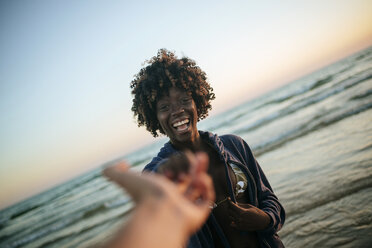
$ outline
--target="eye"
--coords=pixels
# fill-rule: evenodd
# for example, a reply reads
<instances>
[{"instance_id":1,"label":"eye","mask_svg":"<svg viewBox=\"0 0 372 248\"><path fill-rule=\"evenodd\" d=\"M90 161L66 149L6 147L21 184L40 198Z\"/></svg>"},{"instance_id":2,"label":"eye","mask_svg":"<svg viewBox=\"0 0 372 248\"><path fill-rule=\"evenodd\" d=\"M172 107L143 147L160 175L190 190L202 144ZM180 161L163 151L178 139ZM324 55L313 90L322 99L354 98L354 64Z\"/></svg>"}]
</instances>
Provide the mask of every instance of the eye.
<instances>
[{"instance_id":1,"label":"eye","mask_svg":"<svg viewBox=\"0 0 372 248\"><path fill-rule=\"evenodd\" d=\"M160 110L158 111L164 112L169 110L169 105L167 104L161 104L158 109Z\"/></svg>"},{"instance_id":2,"label":"eye","mask_svg":"<svg viewBox=\"0 0 372 248\"><path fill-rule=\"evenodd\" d=\"M184 97L186 98L182 98L181 101L183 104L189 104L191 102L192 98L190 97Z\"/></svg>"}]
</instances>

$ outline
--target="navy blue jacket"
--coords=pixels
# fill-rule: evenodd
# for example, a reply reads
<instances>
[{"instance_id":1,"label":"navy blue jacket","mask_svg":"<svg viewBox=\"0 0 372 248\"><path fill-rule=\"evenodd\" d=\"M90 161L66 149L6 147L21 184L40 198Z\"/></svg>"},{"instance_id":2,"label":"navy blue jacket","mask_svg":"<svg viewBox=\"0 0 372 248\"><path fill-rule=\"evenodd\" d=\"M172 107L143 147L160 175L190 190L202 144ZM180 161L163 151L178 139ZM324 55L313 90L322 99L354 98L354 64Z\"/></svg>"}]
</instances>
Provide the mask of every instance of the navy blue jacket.
<instances>
[{"instance_id":1,"label":"navy blue jacket","mask_svg":"<svg viewBox=\"0 0 372 248\"><path fill-rule=\"evenodd\" d=\"M279 202L261 168L253 155L251 150L245 141L239 137L234 135L228 135L218 136L209 132L198 131L202 139L212 145L219 154L221 160L224 161L230 197L235 202L234 188L228 175L228 164L235 164L244 172L248 180L248 185L246 191L248 191L249 203L259 208L265 212L270 216L271 220L270 224L265 230L257 231L259 242L261 247L284 247L277 233L281 228L285 220L285 212L283 207ZM214 247L214 243L212 237L209 227L211 224L216 229L226 247L230 247L224 234L221 228L218 224L212 213L206 224L195 234L189 240L188 248L210 248ZM160 163L171 155L178 152L170 142L167 142L160 151L144 169L146 171L156 171Z\"/></svg>"}]
</instances>

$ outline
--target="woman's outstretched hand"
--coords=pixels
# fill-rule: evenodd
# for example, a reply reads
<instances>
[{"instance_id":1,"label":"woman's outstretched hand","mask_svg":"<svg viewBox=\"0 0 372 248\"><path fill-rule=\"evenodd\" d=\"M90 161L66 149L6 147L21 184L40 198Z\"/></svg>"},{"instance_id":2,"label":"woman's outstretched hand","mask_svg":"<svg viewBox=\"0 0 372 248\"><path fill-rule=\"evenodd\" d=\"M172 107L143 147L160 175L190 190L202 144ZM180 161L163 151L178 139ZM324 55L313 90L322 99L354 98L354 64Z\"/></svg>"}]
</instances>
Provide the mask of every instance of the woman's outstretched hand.
<instances>
[{"instance_id":1,"label":"woman's outstretched hand","mask_svg":"<svg viewBox=\"0 0 372 248\"><path fill-rule=\"evenodd\" d=\"M195 154L187 153L186 155L190 163L190 169L188 174L183 174L181 182L177 185L164 176L152 173L140 175L128 171L128 165L124 163L120 163L112 167L106 168L102 173L108 178L116 183L128 192L137 205L131 220L110 244L113 247L119 247L123 245L126 247L174 247L184 245L190 236L201 227L206 220L210 213L210 203L214 201L215 197L212 180L207 173L208 161L208 156L204 153Z\"/></svg>"},{"instance_id":2,"label":"woman's outstretched hand","mask_svg":"<svg viewBox=\"0 0 372 248\"><path fill-rule=\"evenodd\" d=\"M229 209L229 217L231 222L231 226L239 230L244 231L256 231L265 229L269 225L271 220L268 214L267 214L262 210L250 204L235 203L230 199L228 199Z\"/></svg>"}]
</instances>

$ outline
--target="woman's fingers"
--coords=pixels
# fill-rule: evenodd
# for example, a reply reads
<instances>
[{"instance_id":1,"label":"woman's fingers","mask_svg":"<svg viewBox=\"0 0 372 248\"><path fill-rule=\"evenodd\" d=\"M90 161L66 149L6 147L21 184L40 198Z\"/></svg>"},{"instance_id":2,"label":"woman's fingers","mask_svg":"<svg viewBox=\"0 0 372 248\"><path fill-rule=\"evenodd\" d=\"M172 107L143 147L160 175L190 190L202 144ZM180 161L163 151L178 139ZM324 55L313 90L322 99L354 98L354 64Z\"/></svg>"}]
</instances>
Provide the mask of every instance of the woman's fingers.
<instances>
[{"instance_id":1,"label":"woman's fingers","mask_svg":"<svg viewBox=\"0 0 372 248\"><path fill-rule=\"evenodd\" d=\"M230 225L233 227L237 228L241 228L241 221L243 217L244 219L245 210L240 207L229 198L228 200L229 208L228 215L231 222Z\"/></svg>"},{"instance_id":2,"label":"woman's fingers","mask_svg":"<svg viewBox=\"0 0 372 248\"><path fill-rule=\"evenodd\" d=\"M238 213L242 211L241 207L240 207L235 203L232 201L230 197L228 197L228 201L227 199L229 209L234 213Z\"/></svg>"},{"instance_id":3,"label":"woman's fingers","mask_svg":"<svg viewBox=\"0 0 372 248\"><path fill-rule=\"evenodd\" d=\"M254 206L250 204L246 203L237 203L237 205L241 208L245 209L254 208Z\"/></svg>"}]
</instances>

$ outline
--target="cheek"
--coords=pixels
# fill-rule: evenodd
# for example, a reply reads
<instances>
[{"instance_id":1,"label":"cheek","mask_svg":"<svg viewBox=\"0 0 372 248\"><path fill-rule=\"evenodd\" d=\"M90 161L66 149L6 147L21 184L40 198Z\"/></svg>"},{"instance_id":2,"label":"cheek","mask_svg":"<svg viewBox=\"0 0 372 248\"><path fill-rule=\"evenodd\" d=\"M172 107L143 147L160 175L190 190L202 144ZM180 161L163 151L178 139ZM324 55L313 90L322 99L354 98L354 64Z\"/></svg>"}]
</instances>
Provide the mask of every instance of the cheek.
<instances>
[{"instance_id":1,"label":"cheek","mask_svg":"<svg viewBox=\"0 0 372 248\"><path fill-rule=\"evenodd\" d=\"M161 115L157 115L157 118L160 126L162 126L163 120L162 116Z\"/></svg>"},{"instance_id":2,"label":"cheek","mask_svg":"<svg viewBox=\"0 0 372 248\"><path fill-rule=\"evenodd\" d=\"M157 114L157 118L159 125L159 129L164 132L164 127L167 128L163 125L166 123L166 117L162 114Z\"/></svg>"}]
</instances>

